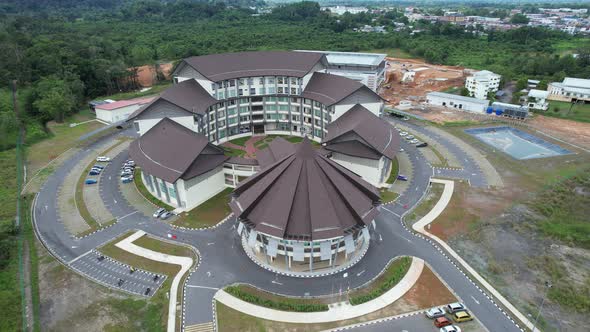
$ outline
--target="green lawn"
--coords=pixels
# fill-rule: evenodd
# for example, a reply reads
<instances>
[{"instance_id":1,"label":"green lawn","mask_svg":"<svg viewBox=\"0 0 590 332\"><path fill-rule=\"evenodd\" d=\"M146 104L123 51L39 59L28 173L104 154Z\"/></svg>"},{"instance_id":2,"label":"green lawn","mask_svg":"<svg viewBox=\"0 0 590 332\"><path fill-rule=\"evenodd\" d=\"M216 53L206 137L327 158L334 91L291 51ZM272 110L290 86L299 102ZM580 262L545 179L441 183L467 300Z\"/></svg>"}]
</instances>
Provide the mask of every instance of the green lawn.
<instances>
[{"instance_id":1,"label":"green lawn","mask_svg":"<svg viewBox=\"0 0 590 332\"><path fill-rule=\"evenodd\" d=\"M252 137L250 136L245 136L247 137L243 137L231 140L228 142L239 146L245 146L245 143Z\"/></svg>"},{"instance_id":2,"label":"green lawn","mask_svg":"<svg viewBox=\"0 0 590 332\"><path fill-rule=\"evenodd\" d=\"M399 172L399 163L397 158L394 158L392 161L392 168L389 175L388 180L387 178L386 183L391 184L393 184L397 178L397 176Z\"/></svg>"},{"instance_id":3,"label":"green lawn","mask_svg":"<svg viewBox=\"0 0 590 332\"><path fill-rule=\"evenodd\" d=\"M225 150L224 154L227 156L232 157L243 157L246 153L246 151L229 147L223 146L221 147Z\"/></svg>"},{"instance_id":4,"label":"green lawn","mask_svg":"<svg viewBox=\"0 0 590 332\"><path fill-rule=\"evenodd\" d=\"M145 186L142 179L140 167L136 167L134 171L134 183L136 187L142 196L149 201L159 207L162 207L169 211L176 209L160 200L156 197L151 194Z\"/></svg>"},{"instance_id":5,"label":"green lawn","mask_svg":"<svg viewBox=\"0 0 590 332\"><path fill-rule=\"evenodd\" d=\"M233 190L232 188L226 188L226 189L214 196L197 207L187 212L182 213L178 218L173 221L173 224L178 226L190 228L203 228L205 227L214 226L231 213L231 210L229 206L230 195Z\"/></svg>"},{"instance_id":6,"label":"green lawn","mask_svg":"<svg viewBox=\"0 0 590 332\"><path fill-rule=\"evenodd\" d=\"M380 194L382 203L389 203L395 200L400 195L396 193L388 190L387 188L383 188L385 189L380 189Z\"/></svg>"},{"instance_id":7,"label":"green lawn","mask_svg":"<svg viewBox=\"0 0 590 332\"><path fill-rule=\"evenodd\" d=\"M549 101L549 106L547 111L535 111L536 113L548 116L566 119L583 122L590 122L590 103L582 104L575 104L572 108L572 104L568 102L554 101Z\"/></svg>"},{"instance_id":8,"label":"green lawn","mask_svg":"<svg viewBox=\"0 0 590 332\"><path fill-rule=\"evenodd\" d=\"M16 234L13 228L13 224L16 212L17 185L16 174L16 150L12 149L0 152L0 179L2 179L2 184L0 187L0 203L3 208L0 211L0 246L3 248L0 256L0 305L2 308L0 315L0 331L20 331L22 326L21 297L19 284L17 276L19 269L17 238Z\"/></svg>"}]
</instances>

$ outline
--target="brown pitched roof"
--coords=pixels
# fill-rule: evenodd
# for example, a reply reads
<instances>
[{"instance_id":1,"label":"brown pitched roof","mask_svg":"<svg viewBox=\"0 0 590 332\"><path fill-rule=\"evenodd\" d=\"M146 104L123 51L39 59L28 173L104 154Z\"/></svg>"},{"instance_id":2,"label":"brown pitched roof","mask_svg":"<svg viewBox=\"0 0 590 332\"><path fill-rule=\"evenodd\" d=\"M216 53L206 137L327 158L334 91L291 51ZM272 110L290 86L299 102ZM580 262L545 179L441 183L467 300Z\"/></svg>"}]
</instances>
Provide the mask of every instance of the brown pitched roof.
<instances>
[{"instance_id":1,"label":"brown pitched roof","mask_svg":"<svg viewBox=\"0 0 590 332\"><path fill-rule=\"evenodd\" d=\"M261 233L280 238L315 240L328 239L342 236L351 231L368 225L379 212L377 207L381 198L377 189L350 171L322 155L311 144L307 138L302 143L295 145L292 152L243 182L235 189L230 206L239 219L248 226Z\"/></svg>"},{"instance_id":2,"label":"brown pitched roof","mask_svg":"<svg viewBox=\"0 0 590 332\"><path fill-rule=\"evenodd\" d=\"M272 164L286 156L293 153L295 149L295 145L280 137L277 137L271 141L267 148L264 149L257 152L256 157L260 166L263 168Z\"/></svg>"},{"instance_id":3,"label":"brown pitched roof","mask_svg":"<svg viewBox=\"0 0 590 332\"><path fill-rule=\"evenodd\" d=\"M358 141L354 140L349 140L351 141L347 141L329 144L325 146L325 149L329 151L341 153L347 155L364 158L376 160L380 159L382 155L377 151L370 147Z\"/></svg>"},{"instance_id":4,"label":"brown pitched roof","mask_svg":"<svg viewBox=\"0 0 590 332\"><path fill-rule=\"evenodd\" d=\"M337 144L352 141L356 141L365 145L390 159L394 158L400 146L400 138L399 134L392 125L377 116L362 106L357 104L334 121L327 126L328 133L324 140L327 144L326 149L331 150L337 148ZM353 150L351 146L348 147L349 154L353 155L353 151L361 151L358 148ZM364 157L359 153L358 157ZM329 147L333 144L333 148Z\"/></svg>"},{"instance_id":5,"label":"brown pitched roof","mask_svg":"<svg viewBox=\"0 0 590 332\"><path fill-rule=\"evenodd\" d=\"M348 78L341 76L316 72L312 76L301 95L303 97L315 100L327 106L332 105L344 99L360 89L365 89L379 98L381 98L371 90L363 84Z\"/></svg>"},{"instance_id":6,"label":"brown pitched roof","mask_svg":"<svg viewBox=\"0 0 590 332\"><path fill-rule=\"evenodd\" d=\"M325 57L322 53L278 51L258 51L254 52L247 52L216 54L190 57L182 60L210 80L216 82L224 80L243 77L260 76L282 76L287 76L302 77L309 73L317 63Z\"/></svg>"},{"instance_id":7,"label":"brown pitched roof","mask_svg":"<svg viewBox=\"0 0 590 332\"><path fill-rule=\"evenodd\" d=\"M219 101L214 98L199 84L193 79L189 79L176 84L163 91L159 97L154 99L151 103L137 110L129 116L128 120L133 119L146 110L152 105L160 100L164 100L173 104L191 113L200 114L205 114L208 107L213 105Z\"/></svg>"},{"instance_id":8,"label":"brown pitched roof","mask_svg":"<svg viewBox=\"0 0 590 332\"><path fill-rule=\"evenodd\" d=\"M168 118L164 118L142 136L131 143L129 152L132 159L146 172L168 182L173 183L180 178L187 180L211 170L222 164L228 159L221 149L209 143L206 137L187 128Z\"/></svg>"}]
</instances>

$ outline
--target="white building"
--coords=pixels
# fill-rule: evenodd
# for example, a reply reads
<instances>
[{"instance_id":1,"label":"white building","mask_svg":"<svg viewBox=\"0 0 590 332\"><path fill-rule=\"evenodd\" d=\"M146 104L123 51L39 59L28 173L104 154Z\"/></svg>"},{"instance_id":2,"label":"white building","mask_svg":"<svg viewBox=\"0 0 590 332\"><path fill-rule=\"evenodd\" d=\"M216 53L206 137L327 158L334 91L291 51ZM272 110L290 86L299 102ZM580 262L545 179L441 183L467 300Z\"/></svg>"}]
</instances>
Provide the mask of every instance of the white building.
<instances>
[{"instance_id":1,"label":"white building","mask_svg":"<svg viewBox=\"0 0 590 332\"><path fill-rule=\"evenodd\" d=\"M397 131L389 124L360 105L356 106L328 125L328 134L323 141L325 149L331 152L331 159L362 177L366 181L376 187L389 186L386 182L391 170L392 161L399 149L400 143L400 137Z\"/></svg>"},{"instance_id":2,"label":"white building","mask_svg":"<svg viewBox=\"0 0 590 332\"><path fill-rule=\"evenodd\" d=\"M330 11L331 13L339 16L345 14L345 13L356 14L369 11L368 10L368 8L364 7L358 7L338 6L334 6L330 7L322 7L321 9L325 11Z\"/></svg>"},{"instance_id":3,"label":"white building","mask_svg":"<svg viewBox=\"0 0 590 332\"><path fill-rule=\"evenodd\" d=\"M501 76L492 72L485 70L474 73L472 76L471 76L466 79L465 86L468 89L470 96L480 99L487 99L488 94L491 92L495 93L499 88Z\"/></svg>"},{"instance_id":4,"label":"white building","mask_svg":"<svg viewBox=\"0 0 590 332\"><path fill-rule=\"evenodd\" d=\"M561 82L551 82L548 86L549 95L547 99L552 100L565 101L569 102L576 101L590 101L590 79L586 79L572 78L567 77Z\"/></svg>"},{"instance_id":5,"label":"white building","mask_svg":"<svg viewBox=\"0 0 590 332\"><path fill-rule=\"evenodd\" d=\"M130 115L144 105L150 103L154 97L150 97L148 98L140 98L127 100L115 101L116 102L102 104L95 106L96 117L97 119L110 124L126 120Z\"/></svg>"},{"instance_id":6,"label":"white building","mask_svg":"<svg viewBox=\"0 0 590 332\"><path fill-rule=\"evenodd\" d=\"M548 91L539 90L535 89L531 89L528 94L527 103L527 104L530 109L547 110L548 106L548 102L546 101L549 95Z\"/></svg>"},{"instance_id":7,"label":"white building","mask_svg":"<svg viewBox=\"0 0 590 332\"><path fill-rule=\"evenodd\" d=\"M372 53L344 52L320 51L314 51L300 50L296 52L316 52L325 54L328 64L327 69L327 73L343 76L368 86L371 90L376 91L385 78L386 54Z\"/></svg>"},{"instance_id":8,"label":"white building","mask_svg":"<svg viewBox=\"0 0 590 332\"><path fill-rule=\"evenodd\" d=\"M439 106L458 109L472 112L481 113L485 113L486 109L489 104L489 101L476 98L457 95L439 92L431 92L427 94L427 103L431 105Z\"/></svg>"}]
</instances>

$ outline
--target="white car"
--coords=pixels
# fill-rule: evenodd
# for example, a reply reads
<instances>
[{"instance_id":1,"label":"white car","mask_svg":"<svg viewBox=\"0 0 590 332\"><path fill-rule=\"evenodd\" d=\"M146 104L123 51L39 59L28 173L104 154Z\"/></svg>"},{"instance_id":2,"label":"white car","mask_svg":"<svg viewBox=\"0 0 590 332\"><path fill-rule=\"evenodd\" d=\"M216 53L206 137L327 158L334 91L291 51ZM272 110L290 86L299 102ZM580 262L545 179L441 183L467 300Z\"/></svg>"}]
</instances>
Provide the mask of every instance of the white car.
<instances>
[{"instance_id":1,"label":"white car","mask_svg":"<svg viewBox=\"0 0 590 332\"><path fill-rule=\"evenodd\" d=\"M395 127L395 128L399 133L401 130L401 128Z\"/></svg>"},{"instance_id":2,"label":"white car","mask_svg":"<svg viewBox=\"0 0 590 332\"><path fill-rule=\"evenodd\" d=\"M412 139L410 142L410 143L415 144L419 143L420 141L417 139Z\"/></svg>"},{"instance_id":3,"label":"white car","mask_svg":"<svg viewBox=\"0 0 590 332\"><path fill-rule=\"evenodd\" d=\"M406 132L400 132L400 136L405 136L409 134Z\"/></svg>"},{"instance_id":4,"label":"white car","mask_svg":"<svg viewBox=\"0 0 590 332\"><path fill-rule=\"evenodd\" d=\"M456 312L458 311L462 311L466 310L465 306L461 303L457 302L456 303L452 303L447 305L446 307L446 311L451 314Z\"/></svg>"},{"instance_id":5,"label":"white car","mask_svg":"<svg viewBox=\"0 0 590 332\"><path fill-rule=\"evenodd\" d=\"M458 326L454 325L450 325L443 327L438 331L443 332L461 332L461 330Z\"/></svg>"},{"instance_id":6,"label":"white car","mask_svg":"<svg viewBox=\"0 0 590 332\"><path fill-rule=\"evenodd\" d=\"M402 152L406 151L402 148L401 147L399 151Z\"/></svg>"},{"instance_id":7,"label":"white car","mask_svg":"<svg viewBox=\"0 0 590 332\"><path fill-rule=\"evenodd\" d=\"M109 158L105 156L100 156L96 158L96 161L99 162L110 162L110 158Z\"/></svg>"},{"instance_id":8,"label":"white car","mask_svg":"<svg viewBox=\"0 0 590 332\"><path fill-rule=\"evenodd\" d=\"M425 312L425 314L428 318L432 319L445 316L445 314L444 310L439 307L433 307Z\"/></svg>"},{"instance_id":9,"label":"white car","mask_svg":"<svg viewBox=\"0 0 590 332\"><path fill-rule=\"evenodd\" d=\"M412 135L408 135L407 137L406 135L406 139L410 140L415 138L416 137Z\"/></svg>"}]
</instances>

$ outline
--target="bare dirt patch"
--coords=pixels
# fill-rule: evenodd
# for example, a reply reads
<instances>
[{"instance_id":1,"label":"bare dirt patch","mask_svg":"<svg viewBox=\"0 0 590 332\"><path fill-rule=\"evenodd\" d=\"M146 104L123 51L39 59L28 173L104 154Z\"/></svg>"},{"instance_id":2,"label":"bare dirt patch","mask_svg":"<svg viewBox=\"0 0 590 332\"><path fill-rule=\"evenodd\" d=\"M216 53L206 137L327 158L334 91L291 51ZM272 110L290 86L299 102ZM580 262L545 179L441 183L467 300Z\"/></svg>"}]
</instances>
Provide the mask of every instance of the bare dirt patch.
<instances>
[{"instance_id":1,"label":"bare dirt patch","mask_svg":"<svg viewBox=\"0 0 590 332\"><path fill-rule=\"evenodd\" d=\"M388 65L386 77L386 82L380 91L380 95L388 101L392 105L396 105L403 100L412 100L416 101L424 98L428 92L437 91L443 91L455 87L460 87L464 85L465 75L465 71L464 67L435 65L424 62L420 60L410 59L393 58L387 57ZM403 74L408 71L415 71L415 75L413 81L407 82L402 82Z\"/></svg>"}]
</instances>

